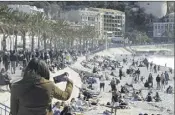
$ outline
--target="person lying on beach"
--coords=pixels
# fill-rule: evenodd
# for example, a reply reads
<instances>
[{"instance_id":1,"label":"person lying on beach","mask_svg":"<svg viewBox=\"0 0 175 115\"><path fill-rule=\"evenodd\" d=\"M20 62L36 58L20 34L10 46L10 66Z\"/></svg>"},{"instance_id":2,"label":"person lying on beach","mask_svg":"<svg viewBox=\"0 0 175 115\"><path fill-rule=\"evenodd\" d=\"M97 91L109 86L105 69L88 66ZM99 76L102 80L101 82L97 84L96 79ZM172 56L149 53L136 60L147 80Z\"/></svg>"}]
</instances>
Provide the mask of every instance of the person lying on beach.
<instances>
[{"instance_id":1,"label":"person lying on beach","mask_svg":"<svg viewBox=\"0 0 175 115\"><path fill-rule=\"evenodd\" d=\"M125 109L128 105L128 102L126 101L124 96L121 96L119 99L119 106L121 109Z\"/></svg>"},{"instance_id":2,"label":"person lying on beach","mask_svg":"<svg viewBox=\"0 0 175 115\"><path fill-rule=\"evenodd\" d=\"M77 99L76 101L75 98L72 98L70 105L70 107L72 110L72 112L78 112L87 110L89 106L88 102L87 102L83 99L84 97L81 93L80 95Z\"/></svg>"}]
</instances>

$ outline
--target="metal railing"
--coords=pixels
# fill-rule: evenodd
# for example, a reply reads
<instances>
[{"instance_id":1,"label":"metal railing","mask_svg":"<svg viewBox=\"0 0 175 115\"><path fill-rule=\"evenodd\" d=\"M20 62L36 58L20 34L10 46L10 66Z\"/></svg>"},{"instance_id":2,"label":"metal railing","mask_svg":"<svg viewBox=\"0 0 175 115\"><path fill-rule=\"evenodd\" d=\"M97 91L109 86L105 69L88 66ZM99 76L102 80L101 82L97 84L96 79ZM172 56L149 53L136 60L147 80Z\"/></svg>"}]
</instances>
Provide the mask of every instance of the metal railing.
<instances>
[{"instance_id":1,"label":"metal railing","mask_svg":"<svg viewBox=\"0 0 175 115\"><path fill-rule=\"evenodd\" d=\"M10 111L10 107L7 106L1 103L0 104L0 115L9 115Z\"/></svg>"}]
</instances>

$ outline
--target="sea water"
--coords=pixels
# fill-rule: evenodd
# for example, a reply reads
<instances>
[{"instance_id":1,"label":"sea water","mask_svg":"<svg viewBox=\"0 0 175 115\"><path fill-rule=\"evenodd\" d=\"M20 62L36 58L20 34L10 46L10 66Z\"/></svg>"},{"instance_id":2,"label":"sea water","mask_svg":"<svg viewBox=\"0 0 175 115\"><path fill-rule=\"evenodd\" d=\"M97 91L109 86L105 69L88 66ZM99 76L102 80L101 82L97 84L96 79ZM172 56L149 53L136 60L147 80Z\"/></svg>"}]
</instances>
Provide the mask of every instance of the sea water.
<instances>
[{"instance_id":1,"label":"sea water","mask_svg":"<svg viewBox=\"0 0 175 115\"><path fill-rule=\"evenodd\" d=\"M158 65L165 66L165 63L167 67L172 67L170 68L174 69L174 57L173 56L169 57L161 56L150 56L149 58L148 56L148 61L151 62L152 62Z\"/></svg>"}]
</instances>

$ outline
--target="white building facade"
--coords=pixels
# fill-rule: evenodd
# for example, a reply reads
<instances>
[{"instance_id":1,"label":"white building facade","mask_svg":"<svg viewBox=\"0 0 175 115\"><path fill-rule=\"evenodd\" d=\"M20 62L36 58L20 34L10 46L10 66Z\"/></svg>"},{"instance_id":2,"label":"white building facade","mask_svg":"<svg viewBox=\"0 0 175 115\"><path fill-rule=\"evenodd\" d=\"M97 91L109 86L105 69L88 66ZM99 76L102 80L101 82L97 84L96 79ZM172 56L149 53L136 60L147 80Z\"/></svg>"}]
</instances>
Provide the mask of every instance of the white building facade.
<instances>
[{"instance_id":1,"label":"white building facade","mask_svg":"<svg viewBox=\"0 0 175 115\"><path fill-rule=\"evenodd\" d=\"M165 19L165 22L157 22L153 23L153 37L168 37L164 34L167 30L167 32L172 32L170 33L174 34L175 28L174 17L174 13L170 13L172 14L167 15Z\"/></svg>"},{"instance_id":2,"label":"white building facade","mask_svg":"<svg viewBox=\"0 0 175 115\"><path fill-rule=\"evenodd\" d=\"M62 13L62 19L63 19L76 22L82 24L82 25L86 25L95 26L96 33L98 34L99 38L103 38L106 37L107 33L110 32L113 34L109 34L108 37L116 37L123 38L123 37L125 30L125 13L117 10L106 9L94 8L83 8L85 9L73 10Z\"/></svg>"}]
</instances>

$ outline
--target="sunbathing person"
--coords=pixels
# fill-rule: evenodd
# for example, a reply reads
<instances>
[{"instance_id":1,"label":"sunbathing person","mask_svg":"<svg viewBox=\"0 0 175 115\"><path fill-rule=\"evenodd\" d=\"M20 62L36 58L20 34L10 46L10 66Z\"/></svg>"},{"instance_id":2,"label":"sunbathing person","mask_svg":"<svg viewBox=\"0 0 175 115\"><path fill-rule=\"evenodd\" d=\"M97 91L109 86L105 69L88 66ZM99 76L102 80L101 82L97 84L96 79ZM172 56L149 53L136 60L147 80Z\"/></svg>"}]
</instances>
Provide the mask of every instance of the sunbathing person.
<instances>
[{"instance_id":1,"label":"sunbathing person","mask_svg":"<svg viewBox=\"0 0 175 115\"><path fill-rule=\"evenodd\" d=\"M169 86L166 91L166 93L171 94L173 93L173 87L171 86Z\"/></svg>"},{"instance_id":2,"label":"sunbathing person","mask_svg":"<svg viewBox=\"0 0 175 115\"><path fill-rule=\"evenodd\" d=\"M153 101L153 97L152 99L151 93L148 93L148 94L145 100L148 102L152 102Z\"/></svg>"},{"instance_id":3,"label":"sunbathing person","mask_svg":"<svg viewBox=\"0 0 175 115\"><path fill-rule=\"evenodd\" d=\"M121 93L126 93L124 94L129 93L128 89L124 86L121 86Z\"/></svg>"},{"instance_id":4,"label":"sunbathing person","mask_svg":"<svg viewBox=\"0 0 175 115\"><path fill-rule=\"evenodd\" d=\"M160 102L161 100L161 99L158 92L156 92L156 95L152 98L154 98L156 102Z\"/></svg>"},{"instance_id":5,"label":"sunbathing person","mask_svg":"<svg viewBox=\"0 0 175 115\"><path fill-rule=\"evenodd\" d=\"M74 112L79 112L87 110L88 106L89 107L88 103L85 103L87 102L83 100L83 95L80 94L80 95L76 101L75 98L72 98L70 105L70 107L73 113Z\"/></svg>"},{"instance_id":6,"label":"sunbathing person","mask_svg":"<svg viewBox=\"0 0 175 115\"><path fill-rule=\"evenodd\" d=\"M52 108L53 114L54 115L60 115L61 111L61 103L60 102L56 102L53 106Z\"/></svg>"},{"instance_id":7,"label":"sunbathing person","mask_svg":"<svg viewBox=\"0 0 175 115\"><path fill-rule=\"evenodd\" d=\"M143 99L143 98L139 92L136 92L134 96L134 101L142 101Z\"/></svg>"},{"instance_id":8,"label":"sunbathing person","mask_svg":"<svg viewBox=\"0 0 175 115\"><path fill-rule=\"evenodd\" d=\"M119 107L123 109L127 107L128 106L128 102L126 101L124 96L121 96L119 99Z\"/></svg>"}]
</instances>

